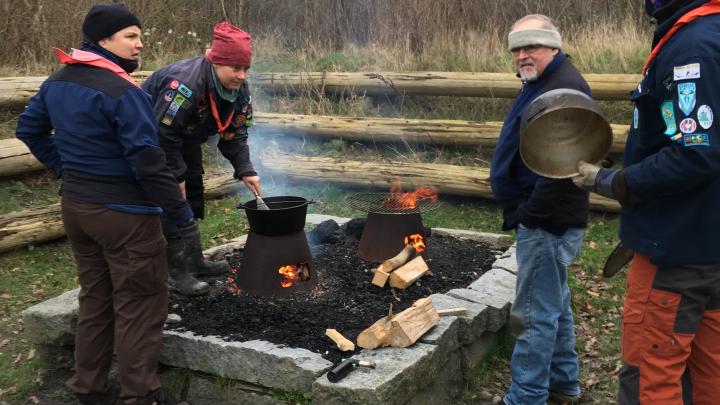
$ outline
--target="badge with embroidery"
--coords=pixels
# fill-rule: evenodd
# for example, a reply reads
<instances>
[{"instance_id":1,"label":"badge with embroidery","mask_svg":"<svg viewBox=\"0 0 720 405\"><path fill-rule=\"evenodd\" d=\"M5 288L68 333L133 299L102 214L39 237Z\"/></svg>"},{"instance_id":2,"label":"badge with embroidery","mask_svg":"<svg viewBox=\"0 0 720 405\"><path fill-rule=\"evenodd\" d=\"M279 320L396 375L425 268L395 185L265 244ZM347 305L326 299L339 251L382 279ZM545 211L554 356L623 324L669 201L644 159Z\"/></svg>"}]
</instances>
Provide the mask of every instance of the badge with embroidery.
<instances>
[{"instance_id":1,"label":"badge with embroidery","mask_svg":"<svg viewBox=\"0 0 720 405\"><path fill-rule=\"evenodd\" d=\"M693 82L688 82L686 83L680 83L678 86L678 105L681 111L687 116L691 114L695 106L696 102L696 84Z\"/></svg>"},{"instance_id":2,"label":"badge with embroidery","mask_svg":"<svg viewBox=\"0 0 720 405\"><path fill-rule=\"evenodd\" d=\"M229 141L233 140L236 136L235 132L231 131L227 131L221 134L220 134L223 140L228 141Z\"/></svg>"},{"instance_id":3,"label":"badge with embroidery","mask_svg":"<svg viewBox=\"0 0 720 405\"><path fill-rule=\"evenodd\" d=\"M693 79L697 79L701 77L700 72L700 63L693 63L687 65L674 67L674 76L673 78L675 81Z\"/></svg>"},{"instance_id":4,"label":"badge with embroidery","mask_svg":"<svg viewBox=\"0 0 720 405\"><path fill-rule=\"evenodd\" d=\"M691 133L695 132L697 128L697 124L695 120L691 118L685 118L680 122L679 127L681 132L686 133Z\"/></svg>"},{"instance_id":5,"label":"badge with embroidery","mask_svg":"<svg viewBox=\"0 0 720 405\"><path fill-rule=\"evenodd\" d=\"M686 134L683 139L685 146L710 146L709 138L708 134Z\"/></svg>"},{"instance_id":6,"label":"badge with embroidery","mask_svg":"<svg viewBox=\"0 0 720 405\"><path fill-rule=\"evenodd\" d=\"M633 128L636 129L638 128L639 117L639 113L637 107L635 107L633 113Z\"/></svg>"},{"instance_id":7,"label":"badge with embroidery","mask_svg":"<svg viewBox=\"0 0 720 405\"><path fill-rule=\"evenodd\" d=\"M698 109L697 113L697 117L699 125L704 129L708 129L712 126L713 122L713 112L711 108L707 105L701 105Z\"/></svg>"},{"instance_id":8,"label":"badge with embroidery","mask_svg":"<svg viewBox=\"0 0 720 405\"><path fill-rule=\"evenodd\" d=\"M170 115L165 115L162 120L162 124L167 125L171 125L174 117Z\"/></svg>"},{"instance_id":9,"label":"badge with embroidery","mask_svg":"<svg viewBox=\"0 0 720 405\"><path fill-rule=\"evenodd\" d=\"M169 87L174 90L178 88L179 86L179 82L176 80L174 80L170 82Z\"/></svg>"},{"instance_id":10,"label":"badge with embroidery","mask_svg":"<svg viewBox=\"0 0 720 405\"><path fill-rule=\"evenodd\" d=\"M165 101L170 102L171 102L174 96L174 92L173 90L169 90L165 92L164 97Z\"/></svg>"},{"instance_id":11,"label":"badge with embroidery","mask_svg":"<svg viewBox=\"0 0 720 405\"><path fill-rule=\"evenodd\" d=\"M245 123L246 119L245 115L239 114L235 117L234 121L234 125L237 127L238 127Z\"/></svg>"},{"instance_id":12,"label":"badge with embroidery","mask_svg":"<svg viewBox=\"0 0 720 405\"><path fill-rule=\"evenodd\" d=\"M676 121L674 115L674 111L673 102L668 100L663 103L661 107L661 113L667 129L664 133L666 135L672 135L677 132ZM637 128L637 125L634 126Z\"/></svg>"},{"instance_id":13,"label":"badge with embroidery","mask_svg":"<svg viewBox=\"0 0 720 405\"><path fill-rule=\"evenodd\" d=\"M192 90L191 90L184 84L180 84L178 88L178 92L187 98L190 98L192 94Z\"/></svg>"}]
</instances>

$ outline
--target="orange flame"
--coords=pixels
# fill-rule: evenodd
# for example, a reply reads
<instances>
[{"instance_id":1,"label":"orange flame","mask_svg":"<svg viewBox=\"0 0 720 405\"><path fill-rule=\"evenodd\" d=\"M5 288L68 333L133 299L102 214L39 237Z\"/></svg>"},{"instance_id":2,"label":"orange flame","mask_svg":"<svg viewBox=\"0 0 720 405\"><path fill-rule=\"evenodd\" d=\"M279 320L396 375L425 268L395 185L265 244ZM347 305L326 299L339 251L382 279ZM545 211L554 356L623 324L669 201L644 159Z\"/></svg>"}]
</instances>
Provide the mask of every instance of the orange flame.
<instances>
[{"instance_id":1,"label":"orange flame","mask_svg":"<svg viewBox=\"0 0 720 405\"><path fill-rule=\"evenodd\" d=\"M282 288L287 288L291 287L297 283L309 279L309 270L307 264L304 263L299 265L290 265L282 266L278 269L278 273L281 279L280 284Z\"/></svg>"},{"instance_id":2,"label":"orange flame","mask_svg":"<svg viewBox=\"0 0 720 405\"><path fill-rule=\"evenodd\" d=\"M426 248L424 237L420 234L414 234L405 236L404 241L404 245L411 244L418 254L423 252Z\"/></svg>"},{"instance_id":3,"label":"orange flame","mask_svg":"<svg viewBox=\"0 0 720 405\"><path fill-rule=\"evenodd\" d=\"M401 182L396 182L391 187L389 196L383 201L382 206L384 207L410 209L416 208L418 200L428 199L434 201L438 200L437 190L433 187L426 186L422 186L411 192L403 192Z\"/></svg>"}]
</instances>

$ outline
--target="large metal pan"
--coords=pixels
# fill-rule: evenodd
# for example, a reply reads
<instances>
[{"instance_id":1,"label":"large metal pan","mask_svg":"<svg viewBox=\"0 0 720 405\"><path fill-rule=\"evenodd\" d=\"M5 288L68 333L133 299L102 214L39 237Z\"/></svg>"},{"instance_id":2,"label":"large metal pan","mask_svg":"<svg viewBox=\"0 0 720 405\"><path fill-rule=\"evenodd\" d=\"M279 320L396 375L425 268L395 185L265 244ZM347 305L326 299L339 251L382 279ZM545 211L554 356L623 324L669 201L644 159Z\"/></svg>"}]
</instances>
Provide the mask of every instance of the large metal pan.
<instances>
[{"instance_id":1,"label":"large metal pan","mask_svg":"<svg viewBox=\"0 0 720 405\"><path fill-rule=\"evenodd\" d=\"M612 131L599 106L589 97L580 91L569 89L556 89L543 94L534 100L527 108L521 118L520 131L520 155L526 166L539 175L551 178L568 178L577 175L577 163L580 159L590 163L598 163L606 156L612 143Z\"/></svg>"}]
</instances>

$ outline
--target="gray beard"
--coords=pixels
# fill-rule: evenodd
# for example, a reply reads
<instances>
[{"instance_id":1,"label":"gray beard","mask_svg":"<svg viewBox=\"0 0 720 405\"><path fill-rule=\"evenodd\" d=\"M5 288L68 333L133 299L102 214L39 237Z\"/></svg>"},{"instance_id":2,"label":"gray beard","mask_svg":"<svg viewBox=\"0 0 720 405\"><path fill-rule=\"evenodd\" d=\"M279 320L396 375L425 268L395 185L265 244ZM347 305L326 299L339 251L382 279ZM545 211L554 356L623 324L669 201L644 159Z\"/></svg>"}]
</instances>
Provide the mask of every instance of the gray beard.
<instances>
[{"instance_id":1,"label":"gray beard","mask_svg":"<svg viewBox=\"0 0 720 405\"><path fill-rule=\"evenodd\" d=\"M520 71L519 69L518 74L520 75L521 81L526 82L531 82L536 81L538 77L537 72L537 71L533 69L533 72L529 74L524 74L521 69Z\"/></svg>"}]
</instances>

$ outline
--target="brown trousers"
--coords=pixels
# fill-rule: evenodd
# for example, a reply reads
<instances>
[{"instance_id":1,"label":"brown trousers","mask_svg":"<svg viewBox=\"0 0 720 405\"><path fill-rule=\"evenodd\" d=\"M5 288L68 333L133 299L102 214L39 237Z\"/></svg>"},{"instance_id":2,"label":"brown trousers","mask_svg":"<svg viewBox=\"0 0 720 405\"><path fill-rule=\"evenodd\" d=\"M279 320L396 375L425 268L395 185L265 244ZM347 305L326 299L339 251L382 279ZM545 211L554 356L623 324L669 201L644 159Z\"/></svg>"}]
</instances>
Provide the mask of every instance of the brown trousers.
<instances>
[{"instance_id":1,"label":"brown trousers","mask_svg":"<svg viewBox=\"0 0 720 405\"><path fill-rule=\"evenodd\" d=\"M75 353L75 373L65 385L79 397L100 395L108 390L108 376L114 350L117 356L121 389L120 396L128 404L147 402L143 399L161 387L156 373L161 346L162 329L167 316L167 266L163 234L159 216L131 214L108 209L101 205L81 202L62 198L62 217L75 259L80 286L79 305Z\"/></svg>"}]
</instances>

